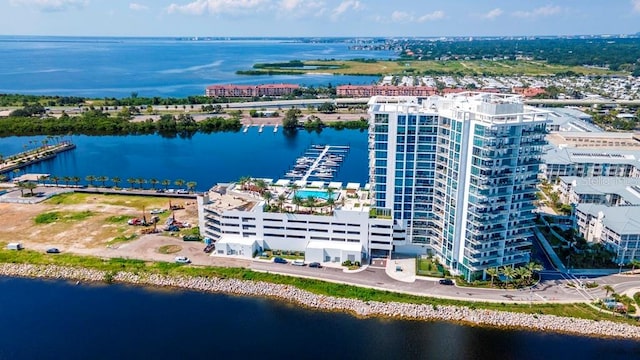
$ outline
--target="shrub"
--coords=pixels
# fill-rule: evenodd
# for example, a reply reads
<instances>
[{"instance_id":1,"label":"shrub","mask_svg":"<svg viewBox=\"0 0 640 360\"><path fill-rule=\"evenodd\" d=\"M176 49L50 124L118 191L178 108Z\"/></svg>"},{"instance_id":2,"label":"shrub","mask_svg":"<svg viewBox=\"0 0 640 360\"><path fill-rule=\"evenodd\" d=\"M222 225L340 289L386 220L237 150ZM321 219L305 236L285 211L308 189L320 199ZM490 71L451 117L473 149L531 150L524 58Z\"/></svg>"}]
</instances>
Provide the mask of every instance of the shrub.
<instances>
[{"instance_id":1,"label":"shrub","mask_svg":"<svg viewBox=\"0 0 640 360\"><path fill-rule=\"evenodd\" d=\"M343 266L351 266L352 264L353 263L349 260L347 260L343 262L342 265Z\"/></svg>"}]
</instances>

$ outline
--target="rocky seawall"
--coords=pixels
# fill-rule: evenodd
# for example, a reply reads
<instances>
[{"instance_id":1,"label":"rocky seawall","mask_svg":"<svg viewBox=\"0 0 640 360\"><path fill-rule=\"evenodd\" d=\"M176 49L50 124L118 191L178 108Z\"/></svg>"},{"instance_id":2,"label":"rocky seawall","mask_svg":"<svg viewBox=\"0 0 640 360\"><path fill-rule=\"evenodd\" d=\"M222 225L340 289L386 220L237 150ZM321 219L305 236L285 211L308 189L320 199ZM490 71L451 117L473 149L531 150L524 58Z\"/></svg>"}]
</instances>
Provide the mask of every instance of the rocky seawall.
<instances>
[{"instance_id":1,"label":"rocky seawall","mask_svg":"<svg viewBox=\"0 0 640 360\"><path fill-rule=\"evenodd\" d=\"M634 339L640 340L640 326L608 321L597 321L548 315L515 313L503 311L477 309L461 306L452 306L390 302L365 301L314 294L293 286L245 280L161 275L157 274L120 272L113 274L104 271L51 265L10 264L0 264L0 276L65 279L96 282L111 278L114 282L186 289L209 292L225 293L234 295L267 297L287 301L310 308L328 311L344 311L360 316L374 316L433 321L451 321L474 325L556 332L580 335Z\"/></svg>"}]
</instances>

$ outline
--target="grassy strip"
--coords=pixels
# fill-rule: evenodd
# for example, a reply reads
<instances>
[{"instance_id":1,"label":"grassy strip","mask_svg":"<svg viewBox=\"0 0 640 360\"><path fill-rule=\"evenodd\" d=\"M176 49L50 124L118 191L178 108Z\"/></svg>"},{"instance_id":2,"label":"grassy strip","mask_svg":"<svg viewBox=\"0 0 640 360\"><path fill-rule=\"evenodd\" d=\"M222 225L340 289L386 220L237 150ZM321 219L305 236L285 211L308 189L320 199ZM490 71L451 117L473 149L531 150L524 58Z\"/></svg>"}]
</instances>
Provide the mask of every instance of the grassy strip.
<instances>
[{"instance_id":1,"label":"grassy strip","mask_svg":"<svg viewBox=\"0 0 640 360\"><path fill-rule=\"evenodd\" d=\"M50 212L42 213L36 216L34 220L36 224L48 224L58 222L58 221L63 222L82 221L96 214L90 211L82 211L80 212Z\"/></svg>"},{"instance_id":2,"label":"grassy strip","mask_svg":"<svg viewBox=\"0 0 640 360\"><path fill-rule=\"evenodd\" d=\"M545 314L596 320L607 320L637 324L635 321L603 313L583 303L567 304L518 304L505 302L499 303L463 301L404 294L349 285L337 284L318 280L258 272L242 268L186 266L179 264L163 262L147 262L140 260L125 259L119 258L105 259L89 256L81 256L70 254L59 254L55 256L51 256L31 250L13 251L4 249L4 243L0 252L0 263L27 263L41 265L48 265L73 266L112 272L125 271L135 273L153 273L166 275L229 278L248 280L290 285L317 294L370 301L414 303L420 304L465 306L474 309L483 309L535 314Z\"/></svg>"},{"instance_id":3,"label":"grassy strip","mask_svg":"<svg viewBox=\"0 0 640 360\"><path fill-rule=\"evenodd\" d=\"M402 61L386 61L366 62L351 60L343 61L329 60L299 62L310 69L293 69L280 63L264 64L255 64L253 70L238 71L237 74L250 75L267 75L313 73L331 73L337 75L371 75L376 76L392 74L429 75L443 75L447 74L464 75L476 75L507 76L520 75L545 76L572 72L580 75L585 74L603 75L608 74L614 74L614 71L576 66L554 65L539 61L494 61L478 60L460 61L456 60L442 61L416 61L412 60Z\"/></svg>"}]
</instances>

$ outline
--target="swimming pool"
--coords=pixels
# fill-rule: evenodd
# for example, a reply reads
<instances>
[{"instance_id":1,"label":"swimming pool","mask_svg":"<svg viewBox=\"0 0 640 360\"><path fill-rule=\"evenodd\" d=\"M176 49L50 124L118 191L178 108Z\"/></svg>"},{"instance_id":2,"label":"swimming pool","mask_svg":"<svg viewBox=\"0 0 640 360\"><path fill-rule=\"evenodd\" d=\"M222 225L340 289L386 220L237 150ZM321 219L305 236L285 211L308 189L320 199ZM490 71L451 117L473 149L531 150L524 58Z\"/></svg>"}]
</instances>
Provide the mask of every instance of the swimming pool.
<instances>
[{"instance_id":1,"label":"swimming pool","mask_svg":"<svg viewBox=\"0 0 640 360\"><path fill-rule=\"evenodd\" d=\"M330 197L328 192L325 190L317 190L304 189L300 190L297 190L294 194L303 199L309 198L311 197L326 200ZM339 196L339 192L334 192L331 196L335 201Z\"/></svg>"}]
</instances>

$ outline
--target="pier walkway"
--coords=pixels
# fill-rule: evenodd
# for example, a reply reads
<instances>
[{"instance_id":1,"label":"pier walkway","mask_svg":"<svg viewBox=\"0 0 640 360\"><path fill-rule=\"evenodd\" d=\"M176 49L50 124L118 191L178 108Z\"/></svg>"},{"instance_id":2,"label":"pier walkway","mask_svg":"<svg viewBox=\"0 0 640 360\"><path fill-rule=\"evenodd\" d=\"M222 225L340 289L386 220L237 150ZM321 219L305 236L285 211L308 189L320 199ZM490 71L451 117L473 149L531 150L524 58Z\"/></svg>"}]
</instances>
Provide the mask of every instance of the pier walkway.
<instances>
[{"instance_id":1,"label":"pier walkway","mask_svg":"<svg viewBox=\"0 0 640 360\"><path fill-rule=\"evenodd\" d=\"M69 141L63 141L59 143L51 145L45 145L33 150L30 150L6 157L4 161L0 165L0 174L7 173L17 169L21 168L46 160L54 158L59 153L74 149L77 146Z\"/></svg>"}]
</instances>

